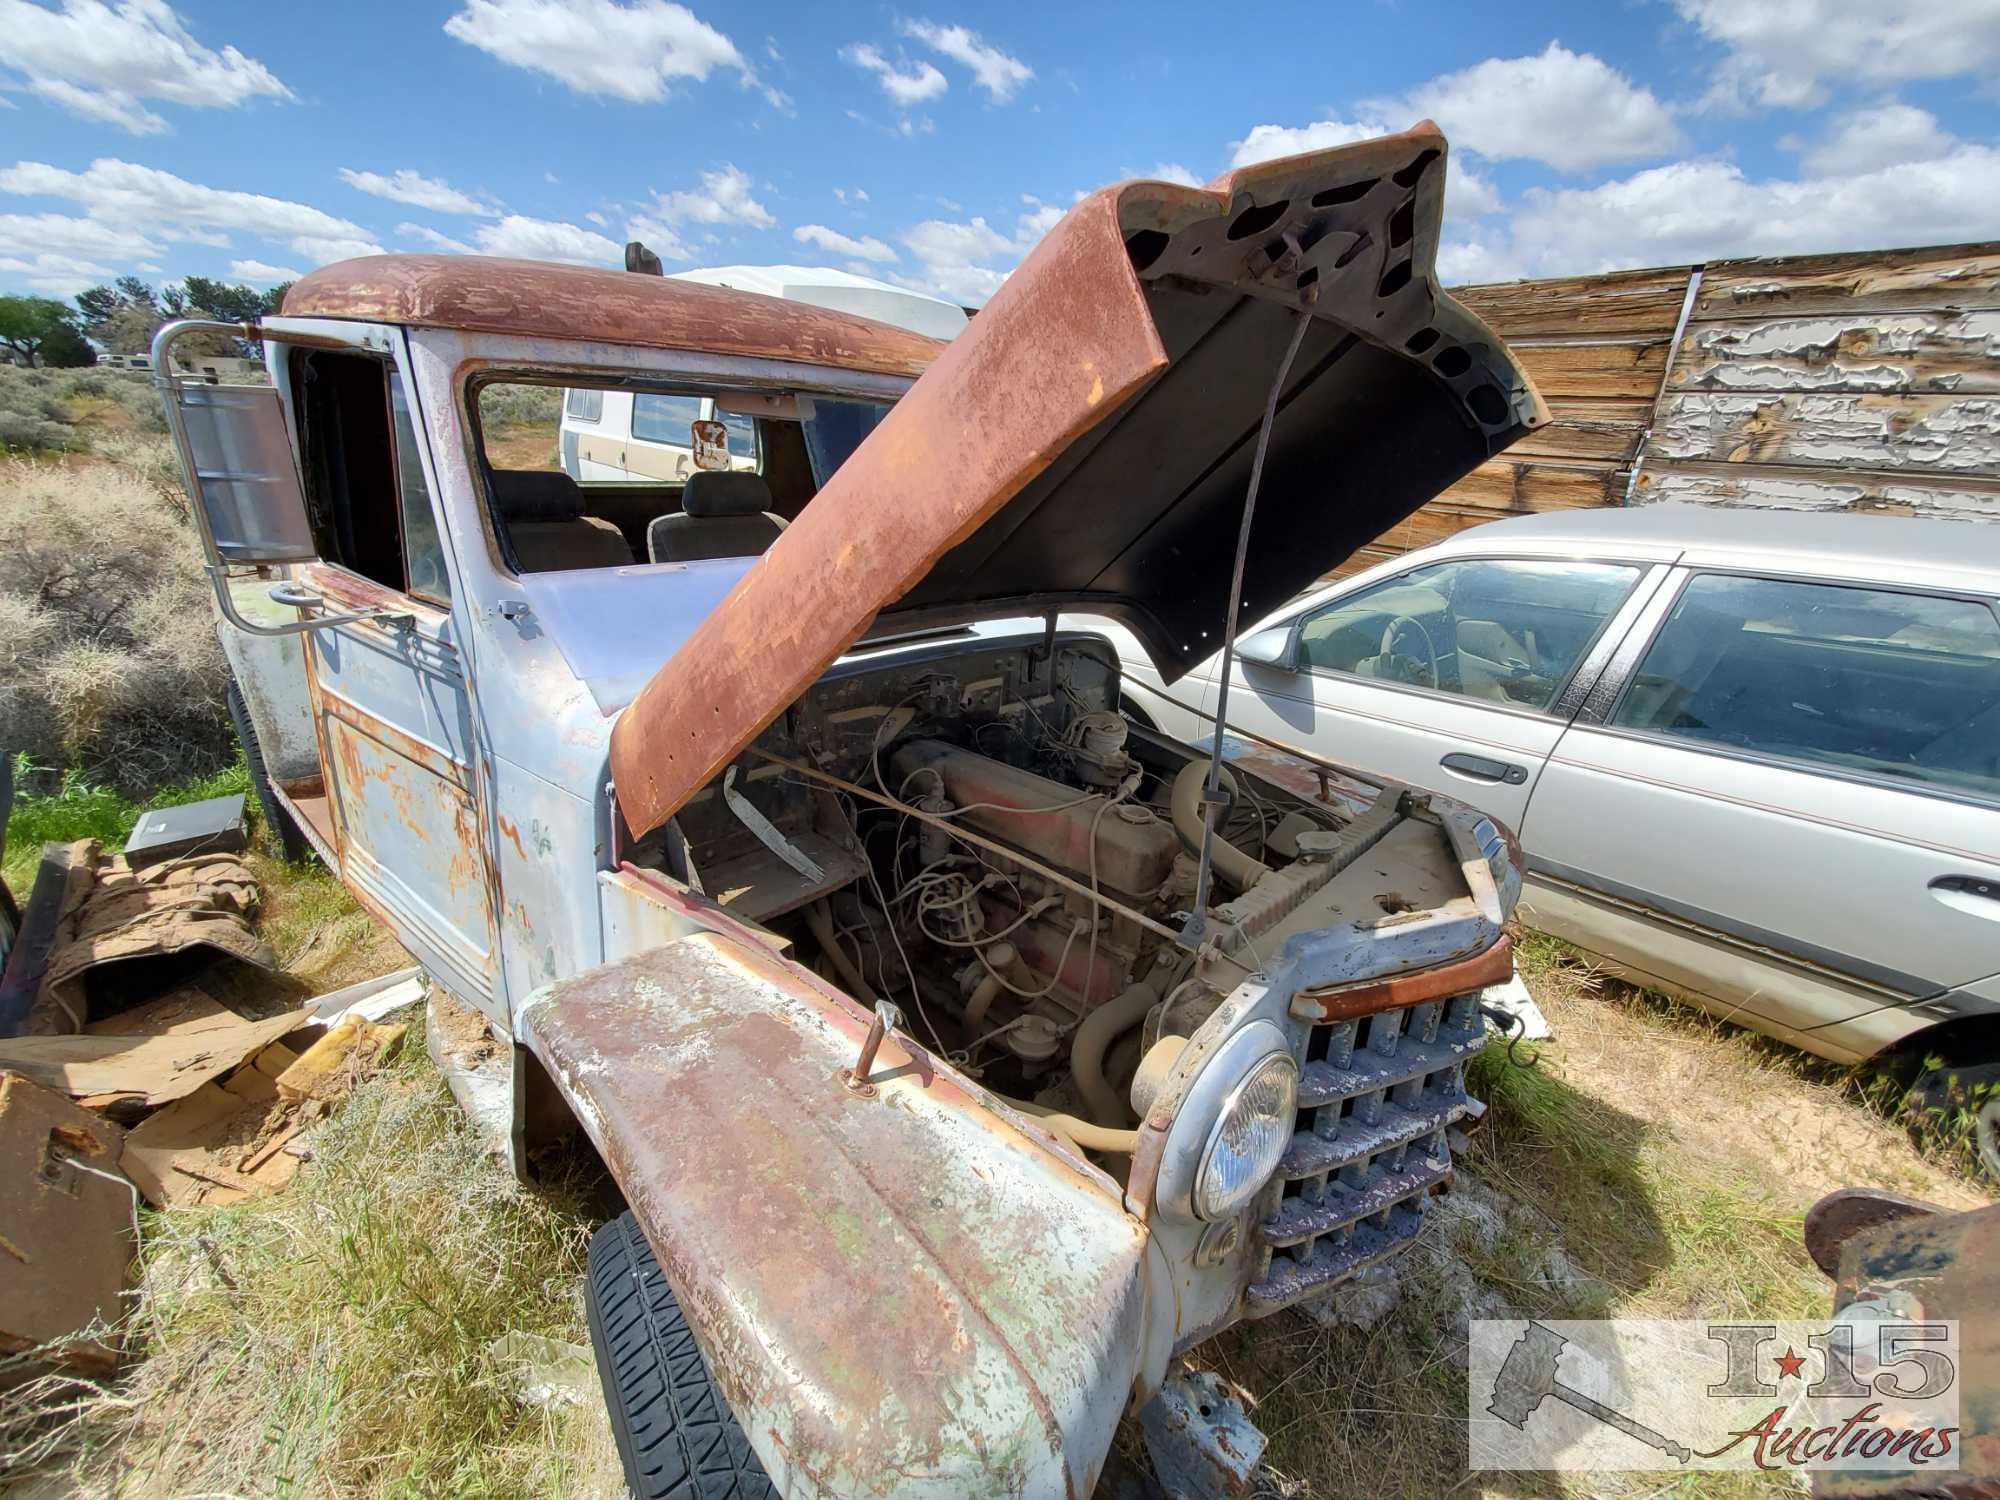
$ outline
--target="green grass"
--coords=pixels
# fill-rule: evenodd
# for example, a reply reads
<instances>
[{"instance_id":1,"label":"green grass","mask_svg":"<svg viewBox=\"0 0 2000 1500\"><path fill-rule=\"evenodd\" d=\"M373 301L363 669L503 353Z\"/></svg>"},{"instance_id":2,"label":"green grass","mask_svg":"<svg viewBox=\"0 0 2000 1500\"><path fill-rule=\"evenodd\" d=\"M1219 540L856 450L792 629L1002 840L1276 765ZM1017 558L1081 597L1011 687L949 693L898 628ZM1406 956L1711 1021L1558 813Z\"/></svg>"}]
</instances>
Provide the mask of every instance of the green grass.
<instances>
[{"instance_id":1,"label":"green grass","mask_svg":"<svg viewBox=\"0 0 2000 1500\"><path fill-rule=\"evenodd\" d=\"M160 790L143 802L134 801L113 789L92 783L80 771L64 771L55 793L25 796L18 790L35 769L23 755L15 758L16 793L6 828L5 879L19 901L25 901L31 888L43 843L98 839L108 852L117 852L143 812L250 791L247 769L241 759L211 775Z\"/></svg>"}]
</instances>

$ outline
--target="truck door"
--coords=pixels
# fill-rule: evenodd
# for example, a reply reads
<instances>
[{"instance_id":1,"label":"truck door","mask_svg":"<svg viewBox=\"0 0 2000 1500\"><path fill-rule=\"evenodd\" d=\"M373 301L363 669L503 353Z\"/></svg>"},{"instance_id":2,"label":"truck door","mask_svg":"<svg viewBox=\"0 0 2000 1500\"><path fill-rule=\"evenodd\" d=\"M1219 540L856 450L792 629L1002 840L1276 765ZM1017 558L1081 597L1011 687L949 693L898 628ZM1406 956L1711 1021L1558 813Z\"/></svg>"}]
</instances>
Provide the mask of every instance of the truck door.
<instances>
[{"instance_id":1,"label":"truck door","mask_svg":"<svg viewBox=\"0 0 2000 1500\"><path fill-rule=\"evenodd\" d=\"M306 631L303 665L323 776L324 803L307 811L330 828L344 882L440 980L469 1002L489 1001L496 987L494 868L482 810L479 739L445 555L433 506L434 476L415 416L400 330L341 324L348 347L289 347L274 374L286 391L316 557L293 567L290 590L275 591L308 618L330 614L364 616Z\"/></svg>"}]
</instances>

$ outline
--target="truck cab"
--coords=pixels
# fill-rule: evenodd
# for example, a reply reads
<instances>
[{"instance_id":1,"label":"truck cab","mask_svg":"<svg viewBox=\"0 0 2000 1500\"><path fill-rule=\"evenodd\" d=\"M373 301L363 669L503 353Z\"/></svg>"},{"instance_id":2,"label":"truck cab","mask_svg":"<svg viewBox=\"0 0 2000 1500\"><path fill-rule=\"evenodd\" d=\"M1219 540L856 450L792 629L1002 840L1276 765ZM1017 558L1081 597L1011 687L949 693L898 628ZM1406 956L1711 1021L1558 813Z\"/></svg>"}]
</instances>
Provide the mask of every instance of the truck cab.
<instances>
[{"instance_id":1,"label":"truck cab","mask_svg":"<svg viewBox=\"0 0 2000 1500\"><path fill-rule=\"evenodd\" d=\"M1115 618L1173 679L1210 653L1238 596L1261 614L1547 417L1520 365L1433 281L1445 143L1429 128L1236 171L1203 188L1125 182L1083 199L951 343L835 309L694 281L461 256L379 256L314 271L260 325L268 387L162 379L215 586L217 620L277 803L346 886L512 1051L518 1170L565 1134L598 1153L619 1185L757 1462L784 1493L1089 1493L1124 1412L1172 1397L1175 1356L1228 1325L1318 1297L1411 1241L1451 1169L1446 1129L1470 1108L1464 1068L1486 1040L1478 990L1505 977L1520 858L1507 831L1460 803L1229 734L1224 767L1124 711L1116 652L1064 612ZM594 486L569 469L556 414L583 393L607 408L651 398L687 426L687 469ZM743 442L703 442L718 411L738 417ZM1248 492L1261 485L1254 524L1231 577Z\"/></svg>"}]
</instances>

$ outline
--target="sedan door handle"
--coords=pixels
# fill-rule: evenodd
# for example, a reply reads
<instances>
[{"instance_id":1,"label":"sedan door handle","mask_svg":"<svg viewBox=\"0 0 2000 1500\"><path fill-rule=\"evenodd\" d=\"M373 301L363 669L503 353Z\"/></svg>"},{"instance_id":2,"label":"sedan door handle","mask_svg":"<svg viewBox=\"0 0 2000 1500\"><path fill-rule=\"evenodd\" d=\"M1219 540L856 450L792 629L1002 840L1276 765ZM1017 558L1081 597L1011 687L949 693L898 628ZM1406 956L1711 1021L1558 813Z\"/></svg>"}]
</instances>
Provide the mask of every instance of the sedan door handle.
<instances>
[{"instance_id":1,"label":"sedan door handle","mask_svg":"<svg viewBox=\"0 0 2000 1500\"><path fill-rule=\"evenodd\" d=\"M1929 882L1929 890L1939 902L1957 911L1995 921L2000 921L2000 881L1977 876L1953 874L1938 877Z\"/></svg>"},{"instance_id":2,"label":"sedan door handle","mask_svg":"<svg viewBox=\"0 0 2000 1500\"><path fill-rule=\"evenodd\" d=\"M1454 752L1444 756L1439 763L1442 767L1474 780L1494 784L1523 785L1529 774L1524 766L1468 753Z\"/></svg>"}]
</instances>

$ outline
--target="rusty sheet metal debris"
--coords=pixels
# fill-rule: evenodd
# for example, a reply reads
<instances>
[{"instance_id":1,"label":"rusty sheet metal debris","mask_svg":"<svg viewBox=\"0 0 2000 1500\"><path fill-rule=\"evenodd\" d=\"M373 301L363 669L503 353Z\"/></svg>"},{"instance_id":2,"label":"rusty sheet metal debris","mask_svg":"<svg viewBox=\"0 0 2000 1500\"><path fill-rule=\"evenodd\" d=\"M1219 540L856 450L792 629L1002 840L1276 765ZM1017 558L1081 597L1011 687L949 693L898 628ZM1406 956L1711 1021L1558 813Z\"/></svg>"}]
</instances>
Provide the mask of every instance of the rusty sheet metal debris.
<instances>
[{"instance_id":1,"label":"rusty sheet metal debris","mask_svg":"<svg viewBox=\"0 0 2000 1500\"><path fill-rule=\"evenodd\" d=\"M1259 605L1288 595L1548 416L1526 375L1487 329L1434 285L1432 262L1442 207L1444 139L1428 123L1402 135L1245 168L1202 188L1138 181L1101 189L1072 208L786 530L638 694L613 729L610 758L622 812L635 835L651 831L716 774L887 610L897 631L982 613L1088 606L1133 628L1171 679L1208 652L1229 580L1212 563L1233 543L1262 395L1302 308L1316 314L1273 433L1266 520L1245 570L1245 596Z\"/></svg>"},{"instance_id":2,"label":"rusty sheet metal debris","mask_svg":"<svg viewBox=\"0 0 2000 1500\"><path fill-rule=\"evenodd\" d=\"M935 340L865 318L751 293L673 279L502 258L443 255L383 255L337 262L300 278L287 292L282 314L449 328L463 332L556 338L753 357L899 376L919 375L944 345Z\"/></svg>"},{"instance_id":3,"label":"rusty sheet metal debris","mask_svg":"<svg viewBox=\"0 0 2000 1500\"><path fill-rule=\"evenodd\" d=\"M1931 1206L1903 1200L1880 1205L1886 1214L1912 1208L1908 1214L1867 1224L1854 1203L1841 1211L1822 1199L1822 1242L1814 1251L1831 1250L1831 1215L1844 1212L1856 1226L1840 1244L1834 1303L1836 1313L1860 1302L1885 1303L1899 1319L1959 1321L1959 1467L1956 1473L1935 1469L1873 1476L1856 1473L1822 1472L1814 1474L1813 1493L1820 1500L1838 1497L1988 1497L2000 1495L2000 1205L1967 1212L1921 1211Z\"/></svg>"},{"instance_id":4,"label":"rusty sheet metal debris","mask_svg":"<svg viewBox=\"0 0 2000 1500\"><path fill-rule=\"evenodd\" d=\"M1145 1227L1124 1211L1116 1184L894 1032L882 1044L865 1097L844 1086L870 1021L854 1003L761 948L707 932L543 988L521 1005L515 1034L547 1067L624 1190L760 1457L786 1494L1089 1494L1136 1375L1145 1305Z\"/></svg>"}]
</instances>

